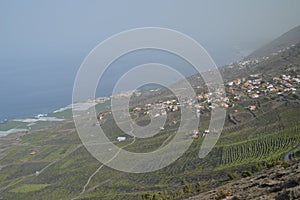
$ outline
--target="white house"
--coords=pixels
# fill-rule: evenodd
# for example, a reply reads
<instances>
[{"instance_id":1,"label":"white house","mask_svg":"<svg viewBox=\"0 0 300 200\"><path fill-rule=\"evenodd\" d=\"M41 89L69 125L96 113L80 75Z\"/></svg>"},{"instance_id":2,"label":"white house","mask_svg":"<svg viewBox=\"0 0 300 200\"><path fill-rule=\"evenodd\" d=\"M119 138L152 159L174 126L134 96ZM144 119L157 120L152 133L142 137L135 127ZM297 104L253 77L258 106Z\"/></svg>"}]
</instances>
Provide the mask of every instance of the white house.
<instances>
[{"instance_id":1,"label":"white house","mask_svg":"<svg viewBox=\"0 0 300 200\"><path fill-rule=\"evenodd\" d=\"M126 139L126 137L117 137L117 139L119 142L127 140Z\"/></svg>"}]
</instances>

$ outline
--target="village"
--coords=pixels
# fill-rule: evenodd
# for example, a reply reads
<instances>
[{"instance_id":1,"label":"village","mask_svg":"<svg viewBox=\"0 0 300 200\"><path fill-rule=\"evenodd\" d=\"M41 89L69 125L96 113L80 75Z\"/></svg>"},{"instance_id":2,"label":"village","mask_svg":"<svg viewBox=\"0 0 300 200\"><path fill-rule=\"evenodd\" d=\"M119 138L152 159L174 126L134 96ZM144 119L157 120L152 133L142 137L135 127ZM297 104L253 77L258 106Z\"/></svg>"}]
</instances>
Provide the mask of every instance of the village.
<instances>
[{"instance_id":1,"label":"village","mask_svg":"<svg viewBox=\"0 0 300 200\"><path fill-rule=\"evenodd\" d=\"M241 101L263 98L267 96L270 97L282 97L290 95L294 95L295 100L299 101L297 92L299 88L300 80L300 75L287 71L288 73L265 80L263 74L251 74L247 77L239 78L226 83L225 85L226 95L222 96L222 92L219 88L212 92L202 91L203 92L198 92L196 98L189 98L182 100L179 102L177 98L170 98L158 101L154 103L150 103L143 105L135 106L130 109L130 113L133 118L136 119L146 115L150 115L154 118L165 115L165 117L168 113L179 112L182 106L187 106L193 109L197 117L206 112L211 112L220 107L224 109L232 108L232 112L239 112L238 109L234 109L235 105ZM195 130L189 135L194 139L205 136L213 131L204 128L203 130ZM99 115L99 125L105 121L105 115L110 114L110 112L106 112ZM252 112L256 110L258 106L250 104L244 108ZM126 93L113 96L110 98L121 98L130 94L127 91ZM125 140L125 138L118 138L119 142ZM173 119L173 124L177 124L177 121ZM165 129L164 127L160 127L161 131ZM201 86L197 86L197 88L201 88ZM246 102L252 102L251 100ZM255 62L255 60L251 62Z\"/></svg>"}]
</instances>

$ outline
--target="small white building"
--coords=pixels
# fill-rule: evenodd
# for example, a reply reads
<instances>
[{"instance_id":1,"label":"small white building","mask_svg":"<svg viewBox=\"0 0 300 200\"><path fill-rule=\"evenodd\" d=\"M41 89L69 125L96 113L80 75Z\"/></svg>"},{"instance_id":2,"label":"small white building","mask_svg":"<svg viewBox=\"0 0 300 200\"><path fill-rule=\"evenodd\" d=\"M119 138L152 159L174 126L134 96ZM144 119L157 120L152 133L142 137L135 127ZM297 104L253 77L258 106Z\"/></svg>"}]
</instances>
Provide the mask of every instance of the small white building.
<instances>
[{"instance_id":1,"label":"small white building","mask_svg":"<svg viewBox=\"0 0 300 200\"><path fill-rule=\"evenodd\" d=\"M126 139L126 137L117 137L117 139L119 142L127 140Z\"/></svg>"}]
</instances>

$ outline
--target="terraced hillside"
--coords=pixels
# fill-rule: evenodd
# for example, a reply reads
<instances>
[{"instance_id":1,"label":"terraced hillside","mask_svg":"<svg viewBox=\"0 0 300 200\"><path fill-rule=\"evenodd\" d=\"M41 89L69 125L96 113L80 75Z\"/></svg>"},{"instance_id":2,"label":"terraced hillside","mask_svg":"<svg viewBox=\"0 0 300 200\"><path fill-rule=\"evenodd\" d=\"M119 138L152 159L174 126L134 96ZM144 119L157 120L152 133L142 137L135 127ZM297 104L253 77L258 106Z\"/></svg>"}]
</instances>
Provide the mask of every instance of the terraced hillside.
<instances>
[{"instance_id":1,"label":"terraced hillside","mask_svg":"<svg viewBox=\"0 0 300 200\"><path fill-rule=\"evenodd\" d=\"M255 101L261 101L260 107L251 114L248 109L237 104L235 108L229 108L228 113L237 107L244 108L240 112L249 113L239 124L234 124L228 120L221 137L212 152L204 159L198 159L198 153L203 137L195 139L189 150L173 164L166 168L151 173L141 174L129 174L113 170L101 164L92 157L81 144L76 132L72 121L60 122L53 127L45 130L36 130L24 135L11 135L1 138L1 164L0 178L1 196L5 199L32 199L32 195L37 195L43 199L82 199L86 198L93 199L121 199L125 198L132 199L139 199L146 194L162 193L171 195L177 198L203 191L227 179L227 174L233 172L239 174L244 170L249 169L259 163L280 159L281 155L298 145L300 136L299 127L300 123L299 119L300 105L296 102L278 97L272 100L259 99ZM176 124L152 138L144 140L138 139L133 143L133 138L120 142L114 141L120 146L127 146L128 150L136 152L146 152L159 148L170 140L176 129ZM122 133L116 127L108 114L104 127L113 140ZM202 186L197 189L186 191L182 188L186 185L198 182ZM205 125L209 119L209 112L204 112L200 126ZM236 118L238 113L233 114ZM245 100L240 104L245 104ZM253 100L249 99L249 103Z\"/></svg>"}]
</instances>

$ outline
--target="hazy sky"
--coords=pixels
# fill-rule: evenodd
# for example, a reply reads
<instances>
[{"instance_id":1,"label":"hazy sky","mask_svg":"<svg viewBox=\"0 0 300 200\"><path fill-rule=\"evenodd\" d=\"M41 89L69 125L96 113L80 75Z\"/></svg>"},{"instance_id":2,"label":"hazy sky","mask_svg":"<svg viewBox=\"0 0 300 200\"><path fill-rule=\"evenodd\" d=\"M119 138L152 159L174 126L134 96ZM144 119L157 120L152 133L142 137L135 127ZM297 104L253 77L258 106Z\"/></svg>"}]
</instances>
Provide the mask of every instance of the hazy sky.
<instances>
[{"instance_id":1,"label":"hazy sky","mask_svg":"<svg viewBox=\"0 0 300 200\"><path fill-rule=\"evenodd\" d=\"M127 29L146 26L156 26L174 29L187 34L195 39L205 47L218 64L222 64L238 53L245 54L251 50L266 43L292 28L300 24L300 0L251 0L247 1L233 0L220 1L212 0L205 1L197 0L180 1L172 0L153 0L149 1L135 0L109 0L105 1L87 0L28 0L24 1L12 0L0 0L0 60L12 60L38 58L50 58L76 56L82 58L95 46L107 37Z\"/></svg>"}]
</instances>

